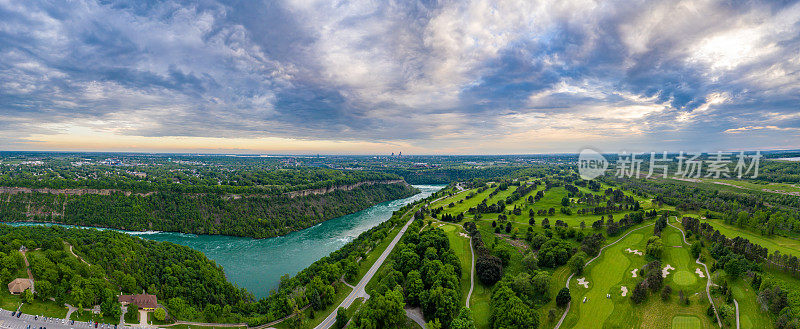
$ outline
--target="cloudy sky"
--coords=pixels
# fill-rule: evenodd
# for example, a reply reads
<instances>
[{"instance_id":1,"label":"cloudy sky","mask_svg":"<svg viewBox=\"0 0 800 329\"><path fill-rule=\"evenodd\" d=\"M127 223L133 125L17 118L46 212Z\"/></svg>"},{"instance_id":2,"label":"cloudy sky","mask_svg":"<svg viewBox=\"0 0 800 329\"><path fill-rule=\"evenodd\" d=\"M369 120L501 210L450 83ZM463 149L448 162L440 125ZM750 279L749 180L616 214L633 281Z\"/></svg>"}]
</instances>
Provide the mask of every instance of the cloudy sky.
<instances>
[{"instance_id":1,"label":"cloudy sky","mask_svg":"<svg viewBox=\"0 0 800 329\"><path fill-rule=\"evenodd\" d=\"M366 154L402 151L406 154L489 154L575 152L588 145L604 151L701 151L800 148L800 1L435 1L328 1L304 0L270 1L54 1L0 0L0 150L76 150Z\"/></svg>"}]
</instances>

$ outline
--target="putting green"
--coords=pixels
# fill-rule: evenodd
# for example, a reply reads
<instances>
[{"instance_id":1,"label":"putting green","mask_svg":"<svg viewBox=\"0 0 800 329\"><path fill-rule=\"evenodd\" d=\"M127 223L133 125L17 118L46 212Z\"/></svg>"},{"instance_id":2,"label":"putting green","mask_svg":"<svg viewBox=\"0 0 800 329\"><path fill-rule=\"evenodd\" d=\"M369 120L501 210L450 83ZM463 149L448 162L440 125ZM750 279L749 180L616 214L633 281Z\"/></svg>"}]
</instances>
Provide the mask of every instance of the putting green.
<instances>
[{"instance_id":1,"label":"putting green","mask_svg":"<svg viewBox=\"0 0 800 329\"><path fill-rule=\"evenodd\" d=\"M673 317L672 322L672 329L687 329L702 328L701 321L697 317L693 316L687 316L683 315L681 316L677 316Z\"/></svg>"},{"instance_id":2,"label":"putting green","mask_svg":"<svg viewBox=\"0 0 800 329\"><path fill-rule=\"evenodd\" d=\"M697 279L696 278L697 274L689 272L684 270L676 271L673 275L673 281L678 284L683 285L685 286L690 285L695 283Z\"/></svg>"}]
</instances>

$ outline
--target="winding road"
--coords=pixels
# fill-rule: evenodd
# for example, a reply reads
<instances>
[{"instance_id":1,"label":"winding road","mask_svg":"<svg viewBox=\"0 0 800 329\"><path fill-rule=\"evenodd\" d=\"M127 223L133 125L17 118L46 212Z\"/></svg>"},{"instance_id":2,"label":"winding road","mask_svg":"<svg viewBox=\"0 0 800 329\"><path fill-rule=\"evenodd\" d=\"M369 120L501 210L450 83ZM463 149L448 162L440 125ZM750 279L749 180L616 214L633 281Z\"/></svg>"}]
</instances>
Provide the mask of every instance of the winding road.
<instances>
[{"instance_id":1,"label":"winding road","mask_svg":"<svg viewBox=\"0 0 800 329\"><path fill-rule=\"evenodd\" d=\"M718 314L717 309L710 294L711 278L708 271L706 264L700 262L699 257L696 259L696 263L703 266L706 274L707 281L706 290L708 299L711 304L715 314L719 326L722 327L721 319ZM687 245L691 245L687 242L684 231L680 228L676 226L671 224L669 220L667 220L667 224L672 227L680 231L683 239L683 242ZM737 329L738 327L738 303L737 305ZM674 221L678 222L676 215L671 217L676 219Z\"/></svg>"}]
</instances>

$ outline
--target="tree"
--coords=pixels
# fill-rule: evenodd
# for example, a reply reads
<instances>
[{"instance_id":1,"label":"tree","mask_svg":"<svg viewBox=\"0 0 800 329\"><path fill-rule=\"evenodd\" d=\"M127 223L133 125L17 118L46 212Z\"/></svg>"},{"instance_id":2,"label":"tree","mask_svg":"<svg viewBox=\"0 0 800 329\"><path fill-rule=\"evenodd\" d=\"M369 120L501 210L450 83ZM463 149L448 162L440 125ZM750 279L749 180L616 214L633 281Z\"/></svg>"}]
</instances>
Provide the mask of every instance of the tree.
<instances>
[{"instance_id":1,"label":"tree","mask_svg":"<svg viewBox=\"0 0 800 329\"><path fill-rule=\"evenodd\" d=\"M523 265L528 272L531 273L539 269L538 264L538 260L533 252L530 252L523 257L522 262Z\"/></svg>"},{"instance_id":2,"label":"tree","mask_svg":"<svg viewBox=\"0 0 800 329\"><path fill-rule=\"evenodd\" d=\"M631 296L631 300L636 304L639 304L645 301L647 297L647 291L645 287L644 286L644 281L643 281L638 284L635 287L633 291Z\"/></svg>"},{"instance_id":3,"label":"tree","mask_svg":"<svg viewBox=\"0 0 800 329\"><path fill-rule=\"evenodd\" d=\"M733 278L739 278L740 274L746 271L747 261L740 256L731 259L726 262L724 266L724 271L728 274Z\"/></svg>"},{"instance_id":4,"label":"tree","mask_svg":"<svg viewBox=\"0 0 800 329\"><path fill-rule=\"evenodd\" d=\"M429 317L438 319L445 324L450 323L459 310L460 295L457 290L440 286L423 291L420 297L420 304L425 315Z\"/></svg>"},{"instance_id":5,"label":"tree","mask_svg":"<svg viewBox=\"0 0 800 329\"><path fill-rule=\"evenodd\" d=\"M586 224L585 221L581 221L580 226L581 230L583 230L586 228Z\"/></svg>"},{"instance_id":6,"label":"tree","mask_svg":"<svg viewBox=\"0 0 800 329\"><path fill-rule=\"evenodd\" d=\"M691 252L693 256L695 259L699 257L702 248L700 242L698 241L696 241L691 244Z\"/></svg>"},{"instance_id":7,"label":"tree","mask_svg":"<svg viewBox=\"0 0 800 329\"><path fill-rule=\"evenodd\" d=\"M551 239L542 245L539 251L539 266L554 268L567 263L572 252L571 245L566 241L559 239Z\"/></svg>"},{"instance_id":8,"label":"tree","mask_svg":"<svg viewBox=\"0 0 800 329\"><path fill-rule=\"evenodd\" d=\"M551 280L551 276L549 272L545 271L536 271L531 279L531 283L535 297L537 295L537 299L544 300L549 300L551 296L548 296L549 289L549 285Z\"/></svg>"},{"instance_id":9,"label":"tree","mask_svg":"<svg viewBox=\"0 0 800 329\"><path fill-rule=\"evenodd\" d=\"M571 296L569 288L563 287L558 293L556 298L556 302L559 307L565 307L571 300Z\"/></svg>"},{"instance_id":10,"label":"tree","mask_svg":"<svg viewBox=\"0 0 800 329\"><path fill-rule=\"evenodd\" d=\"M483 284L488 285L492 285L498 281L499 281L502 276L503 269L502 262L498 257L490 255L485 256L480 256L476 261L476 273Z\"/></svg>"},{"instance_id":11,"label":"tree","mask_svg":"<svg viewBox=\"0 0 800 329\"><path fill-rule=\"evenodd\" d=\"M475 326L472 314L470 309L466 307L462 307L457 317L452 321L450 325L450 329L475 329Z\"/></svg>"},{"instance_id":12,"label":"tree","mask_svg":"<svg viewBox=\"0 0 800 329\"><path fill-rule=\"evenodd\" d=\"M419 306L419 297L422 292L425 288L420 272L415 269L407 274L404 288L407 301L409 305L414 306Z\"/></svg>"},{"instance_id":13,"label":"tree","mask_svg":"<svg viewBox=\"0 0 800 329\"><path fill-rule=\"evenodd\" d=\"M25 302L29 304L33 302L34 298L33 294L31 291L31 289L26 289L23 293L23 300L25 300Z\"/></svg>"},{"instance_id":14,"label":"tree","mask_svg":"<svg viewBox=\"0 0 800 329\"><path fill-rule=\"evenodd\" d=\"M535 309L529 306L518 297L504 280L495 290L490 301L490 305L494 311L492 315L494 317L493 328L538 328L538 315Z\"/></svg>"},{"instance_id":15,"label":"tree","mask_svg":"<svg viewBox=\"0 0 800 329\"><path fill-rule=\"evenodd\" d=\"M354 320L355 328L392 328L397 327L404 322L406 317L404 309L403 292L398 288L388 291L386 294L373 296L372 298L368 299Z\"/></svg>"},{"instance_id":16,"label":"tree","mask_svg":"<svg viewBox=\"0 0 800 329\"><path fill-rule=\"evenodd\" d=\"M574 273L578 275L582 273L586 260L587 255L582 250L572 256L569 260L568 264L570 268Z\"/></svg>"},{"instance_id":17,"label":"tree","mask_svg":"<svg viewBox=\"0 0 800 329\"><path fill-rule=\"evenodd\" d=\"M349 320L349 316L348 318L346 309L342 307L338 307L337 314L335 324L336 328L340 329L344 328L347 324Z\"/></svg>"},{"instance_id":18,"label":"tree","mask_svg":"<svg viewBox=\"0 0 800 329\"><path fill-rule=\"evenodd\" d=\"M165 321L166 317L166 311L162 308L158 307L154 312L154 317L159 321Z\"/></svg>"},{"instance_id":19,"label":"tree","mask_svg":"<svg viewBox=\"0 0 800 329\"><path fill-rule=\"evenodd\" d=\"M660 237L656 236L651 236L647 242L646 250L646 254L651 256L655 258L659 258L660 259L663 253L663 243Z\"/></svg>"},{"instance_id":20,"label":"tree","mask_svg":"<svg viewBox=\"0 0 800 329\"><path fill-rule=\"evenodd\" d=\"M661 296L662 300L664 301L668 301L670 298L671 292L672 290L670 286L669 285L665 285L662 291Z\"/></svg>"}]
</instances>

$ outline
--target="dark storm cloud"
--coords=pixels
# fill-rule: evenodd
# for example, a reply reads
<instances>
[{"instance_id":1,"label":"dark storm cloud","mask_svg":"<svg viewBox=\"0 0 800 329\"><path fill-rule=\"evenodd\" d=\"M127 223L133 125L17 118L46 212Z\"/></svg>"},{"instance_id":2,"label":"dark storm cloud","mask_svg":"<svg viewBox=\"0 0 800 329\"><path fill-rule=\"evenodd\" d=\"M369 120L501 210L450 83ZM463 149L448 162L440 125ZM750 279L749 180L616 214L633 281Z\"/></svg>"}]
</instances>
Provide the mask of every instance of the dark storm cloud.
<instances>
[{"instance_id":1,"label":"dark storm cloud","mask_svg":"<svg viewBox=\"0 0 800 329\"><path fill-rule=\"evenodd\" d=\"M555 129L570 129L569 122L552 116L567 115L598 125L638 126L641 140L652 143L665 134L690 138L704 133L728 139L732 129L763 126L759 133L791 134L799 125L800 5L793 1L696 3L655 1L609 3L585 1L522 2L454 1L344 1L80 1L58 4L13 0L0 5L0 118L14 123L0 127L3 135L33 133L23 125L102 125L117 128L118 133L139 136L260 137L274 136L307 139L405 141L429 146L432 140L468 140L521 132L526 128L507 124L509 119L537 122Z\"/></svg>"}]
</instances>

